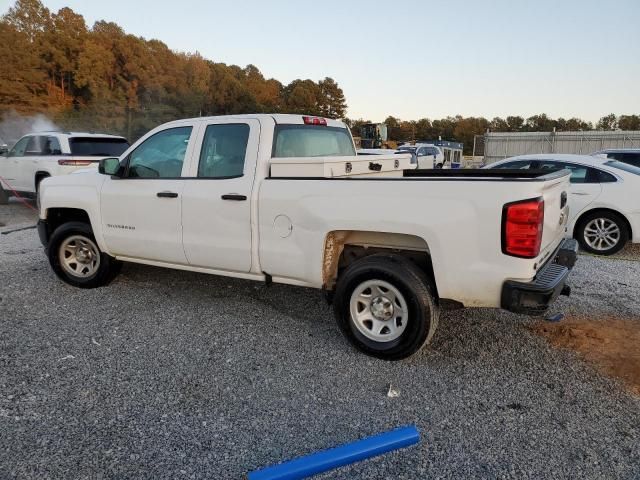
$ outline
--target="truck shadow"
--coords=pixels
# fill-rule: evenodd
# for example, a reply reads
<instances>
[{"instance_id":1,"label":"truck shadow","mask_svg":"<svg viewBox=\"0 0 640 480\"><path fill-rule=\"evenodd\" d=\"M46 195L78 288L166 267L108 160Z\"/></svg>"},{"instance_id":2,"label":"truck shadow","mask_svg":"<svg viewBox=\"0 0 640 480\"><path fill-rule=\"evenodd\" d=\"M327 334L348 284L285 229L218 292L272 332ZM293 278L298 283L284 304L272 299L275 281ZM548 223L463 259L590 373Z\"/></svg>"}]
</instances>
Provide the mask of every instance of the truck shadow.
<instances>
[{"instance_id":1,"label":"truck shadow","mask_svg":"<svg viewBox=\"0 0 640 480\"><path fill-rule=\"evenodd\" d=\"M114 285L135 286L137 290L148 288L160 291L165 298L182 305L186 314L189 310L200 311L222 305L228 309L235 309L244 316L238 320L247 328L254 328L257 335L263 328L263 322L277 317L281 327L290 327L323 342L322 348L351 349L336 326L332 309L319 290L277 284L267 285L257 282L232 278L132 264L126 264L120 276L114 281ZM463 309L441 312L439 325L433 340L421 353L405 361L410 362L424 362L429 357L459 358L468 360L479 359L493 355L501 355L506 341L512 349L526 341L522 337L523 327L531 322L525 318L495 309ZM193 317L195 329L198 325L197 318Z\"/></svg>"}]
</instances>

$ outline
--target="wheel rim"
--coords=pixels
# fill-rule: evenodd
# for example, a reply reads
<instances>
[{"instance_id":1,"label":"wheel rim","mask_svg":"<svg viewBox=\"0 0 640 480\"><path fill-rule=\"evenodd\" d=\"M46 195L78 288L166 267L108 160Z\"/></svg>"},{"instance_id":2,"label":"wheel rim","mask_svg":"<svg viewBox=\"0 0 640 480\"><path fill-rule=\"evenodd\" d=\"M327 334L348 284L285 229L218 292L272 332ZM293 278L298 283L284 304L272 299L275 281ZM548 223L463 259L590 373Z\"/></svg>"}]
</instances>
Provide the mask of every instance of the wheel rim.
<instances>
[{"instance_id":1,"label":"wheel rim","mask_svg":"<svg viewBox=\"0 0 640 480\"><path fill-rule=\"evenodd\" d=\"M100 264L100 253L96 244L87 237L79 235L75 235L69 237L62 242L59 248L59 255L60 263L64 271L70 275L80 278L87 278L93 276L99 268Z\"/></svg>"},{"instance_id":2,"label":"wheel rim","mask_svg":"<svg viewBox=\"0 0 640 480\"><path fill-rule=\"evenodd\" d=\"M593 249L599 251L604 251L612 249L619 243L621 236L621 231L619 226L613 221L607 218L597 218L590 221L585 225L584 232L584 241Z\"/></svg>"},{"instance_id":3,"label":"wheel rim","mask_svg":"<svg viewBox=\"0 0 640 480\"><path fill-rule=\"evenodd\" d=\"M399 290L389 283L381 280L369 280L359 284L352 293L350 301L350 310L352 322L360 333L369 339L378 342L390 342L400 337L406 328L408 321L408 308L404 297Z\"/></svg>"}]
</instances>

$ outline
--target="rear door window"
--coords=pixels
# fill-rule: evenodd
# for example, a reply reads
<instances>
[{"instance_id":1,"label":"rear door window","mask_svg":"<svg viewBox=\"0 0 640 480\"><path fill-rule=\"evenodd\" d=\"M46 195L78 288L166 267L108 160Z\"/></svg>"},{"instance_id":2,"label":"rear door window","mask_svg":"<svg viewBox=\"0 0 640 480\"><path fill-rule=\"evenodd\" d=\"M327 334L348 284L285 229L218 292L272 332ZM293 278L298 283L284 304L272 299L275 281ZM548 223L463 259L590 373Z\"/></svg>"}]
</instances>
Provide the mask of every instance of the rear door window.
<instances>
[{"instance_id":1,"label":"rear door window","mask_svg":"<svg viewBox=\"0 0 640 480\"><path fill-rule=\"evenodd\" d=\"M355 156L356 152L351 138L346 128L309 125L277 125L272 154L273 158L293 157L349 156Z\"/></svg>"},{"instance_id":2,"label":"rear door window","mask_svg":"<svg viewBox=\"0 0 640 480\"><path fill-rule=\"evenodd\" d=\"M61 147L58 138L53 136L50 136L45 139L43 150L43 155L61 155Z\"/></svg>"},{"instance_id":3,"label":"rear door window","mask_svg":"<svg viewBox=\"0 0 640 480\"><path fill-rule=\"evenodd\" d=\"M595 183L613 183L617 181L615 176L607 172L601 170L595 169L590 169L591 171L590 173L591 177Z\"/></svg>"},{"instance_id":4,"label":"rear door window","mask_svg":"<svg viewBox=\"0 0 640 480\"><path fill-rule=\"evenodd\" d=\"M42 154L42 149L44 141L44 137L38 136L30 136L27 144L26 149L23 156L38 156Z\"/></svg>"},{"instance_id":5,"label":"rear door window","mask_svg":"<svg viewBox=\"0 0 640 480\"><path fill-rule=\"evenodd\" d=\"M570 179L570 183L599 183L597 180L597 175L594 175L595 170L584 165L574 164L561 162L557 162L557 165L561 168L568 169L571 173Z\"/></svg>"},{"instance_id":6,"label":"rear door window","mask_svg":"<svg viewBox=\"0 0 640 480\"><path fill-rule=\"evenodd\" d=\"M198 169L198 178L225 178L238 177L243 175L245 159L250 129L249 124L216 124L207 126L201 151Z\"/></svg>"},{"instance_id":7,"label":"rear door window","mask_svg":"<svg viewBox=\"0 0 640 480\"><path fill-rule=\"evenodd\" d=\"M69 142L72 156L89 156L112 157L119 157L129 147L129 143L125 139L115 138L85 137L70 137Z\"/></svg>"}]
</instances>

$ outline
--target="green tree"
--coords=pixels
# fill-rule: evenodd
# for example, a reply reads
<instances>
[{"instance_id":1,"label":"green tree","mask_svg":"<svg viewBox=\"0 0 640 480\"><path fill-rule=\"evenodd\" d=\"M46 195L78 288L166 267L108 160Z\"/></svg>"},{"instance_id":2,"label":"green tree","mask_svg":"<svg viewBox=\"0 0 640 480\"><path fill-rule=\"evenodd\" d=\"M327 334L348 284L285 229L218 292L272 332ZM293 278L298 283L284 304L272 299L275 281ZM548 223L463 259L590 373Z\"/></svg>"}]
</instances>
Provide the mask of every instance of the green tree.
<instances>
[{"instance_id":1,"label":"green tree","mask_svg":"<svg viewBox=\"0 0 640 480\"><path fill-rule=\"evenodd\" d=\"M321 93L318 85L310 79L305 80L294 80L284 88L286 107L286 113L318 115L322 115Z\"/></svg>"},{"instance_id":2,"label":"green tree","mask_svg":"<svg viewBox=\"0 0 640 480\"><path fill-rule=\"evenodd\" d=\"M432 124L430 120L426 118L421 118L416 122L415 127L416 132L415 134L417 139L422 140L427 140L433 138L433 129Z\"/></svg>"},{"instance_id":3,"label":"green tree","mask_svg":"<svg viewBox=\"0 0 640 480\"><path fill-rule=\"evenodd\" d=\"M507 116L506 118L506 122L508 126L508 130L507 131L511 132L515 132L523 130L524 126L524 118L520 116Z\"/></svg>"},{"instance_id":4,"label":"green tree","mask_svg":"<svg viewBox=\"0 0 640 480\"><path fill-rule=\"evenodd\" d=\"M618 127L622 130L632 131L636 131L640 130L640 115L621 115L618 120Z\"/></svg>"},{"instance_id":5,"label":"green tree","mask_svg":"<svg viewBox=\"0 0 640 480\"><path fill-rule=\"evenodd\" d=\"M494 132L508 132L509 130L509 126L508 121L499 117L494 117L489 124L489 129Z\"/></svg>"},{"instance_id":6,"label":"green tree","mask_svg":"<svg viewBox=\"0 0 640 480\"><path fill-rule=\"evenodd\" d=\"M526 119L525 127L527 131L537 132L541 132L552 131L556 126L556 121L549 118L546 114L543 113L538 115L534 115Z\"/></svg>"},{"instance_id":7,"label":"green tree","mask_svg":"<svg viewBox=\"0 0 640 480\"><path fill-rule=\"evenodd\" d=\"M346 113L346 101L342 90L332 78L327 77L318 83L319 89L319 104L322 116L330 118L343 118Z\"/></svg>"},{"instance_id":8,"label":"green tree","mask_svg":"<svg viewBox=\"0 0 640 480\"><path fill-rule=\"evenodd\" d=\"M615 114L611 113L610 115L604 116L600 118L596 125L596 130L616 130L618 126L617 118Z\"/></svg>"}]
</instances>

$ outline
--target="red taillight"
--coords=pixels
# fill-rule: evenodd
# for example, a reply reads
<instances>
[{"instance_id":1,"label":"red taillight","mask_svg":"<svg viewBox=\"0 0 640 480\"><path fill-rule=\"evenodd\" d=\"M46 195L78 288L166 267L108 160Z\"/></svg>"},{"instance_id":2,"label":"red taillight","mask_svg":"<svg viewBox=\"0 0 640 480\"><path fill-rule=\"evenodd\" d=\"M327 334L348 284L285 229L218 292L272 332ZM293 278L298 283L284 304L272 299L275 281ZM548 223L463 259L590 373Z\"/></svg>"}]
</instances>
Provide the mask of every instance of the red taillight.
<instances>
[{"instance_id":1,"label":"red taillight","mask_svg":"<svg viewBox=\"0 0 640 480\"><path fill-rule=\"evenodd\" d=\"M90 160L80 160L64 159L60 159L59 161L58 159L58 164L62 166L87 166L97 162L95 162Z\"/></svg>"},{"instance_id":2,"label":"red taillight","mask_svg":"<svg viewBox=\"0 0 640 480\"><path fill-rule=\"evenodd\" d=\"M540 252L543 231L544 213L544 200L540 198L505 205L503 209L503 229L502 233L503 253L514 256L526 258L534 258L538 256Z\"/></svg>"},{"instance_id":3,"label":"red taillight","mask_svg":"<svg viewBox=\"0 0 640 480\"><path fill-rule=\"evenodd\" d=\"M325 118L318 117L314 117L304 116L303 117L304 124L311 125L317 125L326 126L327 122Z\"/></svg>"}]
</instances>

